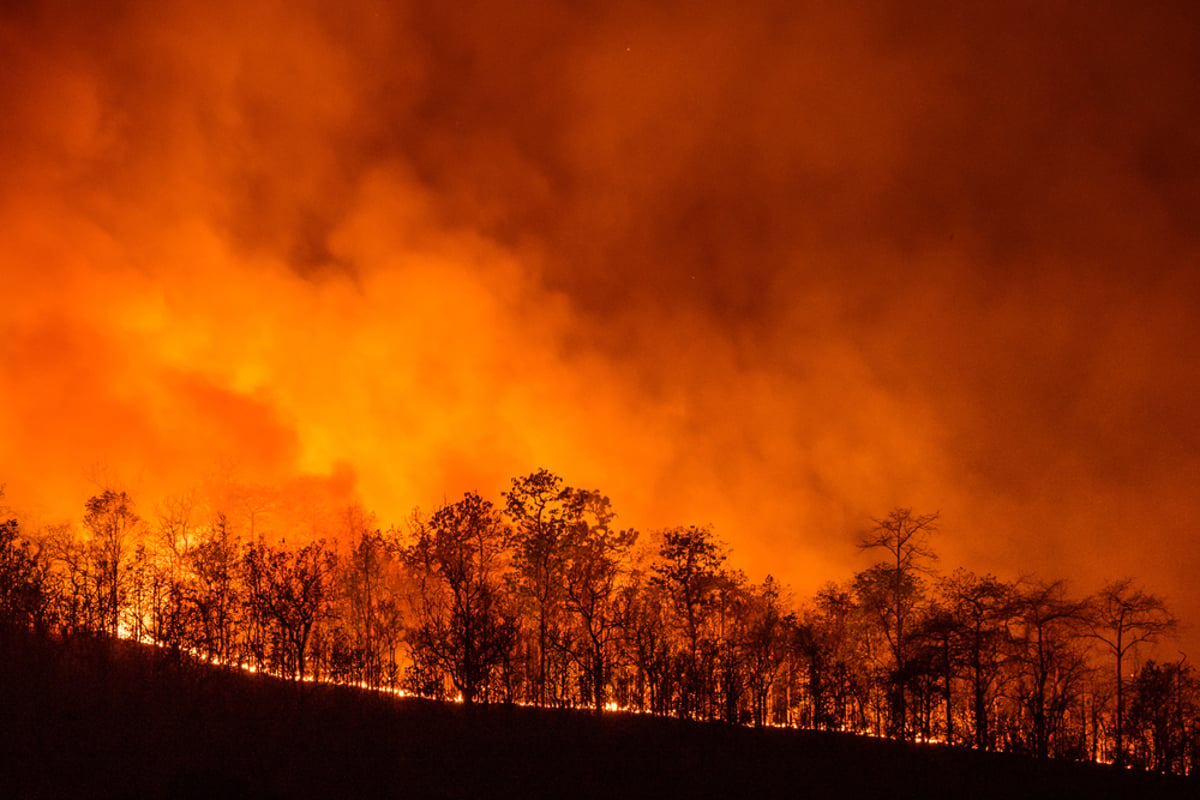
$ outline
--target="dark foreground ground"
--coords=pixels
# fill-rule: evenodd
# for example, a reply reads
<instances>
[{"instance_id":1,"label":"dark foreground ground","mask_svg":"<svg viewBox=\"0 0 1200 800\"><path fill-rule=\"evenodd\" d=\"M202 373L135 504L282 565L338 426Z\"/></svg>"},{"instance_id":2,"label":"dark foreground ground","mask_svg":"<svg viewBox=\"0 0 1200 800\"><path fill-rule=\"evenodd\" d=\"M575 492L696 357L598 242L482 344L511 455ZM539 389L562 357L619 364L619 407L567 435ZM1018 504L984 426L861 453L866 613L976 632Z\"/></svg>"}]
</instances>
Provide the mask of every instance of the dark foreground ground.
<instances>
[{"instance_id":1,"label":"dark foreground ground","mask_svg":"<svg viewBox=\"0 0 1200 800\"><path fill-rule=\"evenodd\" d=\"M638 716L498 707L472 709L309 684L302 687L234 673L177 667L130 645L97 645L84 651L10 639L0 645L0 798L75 797L168 797L629 798L969 798L1200 798L1200 781L1118 771L1097 765L1050 763L945 748L912 746L845 735L776 730L761 731Z\"/></svg>"}]
</instances>

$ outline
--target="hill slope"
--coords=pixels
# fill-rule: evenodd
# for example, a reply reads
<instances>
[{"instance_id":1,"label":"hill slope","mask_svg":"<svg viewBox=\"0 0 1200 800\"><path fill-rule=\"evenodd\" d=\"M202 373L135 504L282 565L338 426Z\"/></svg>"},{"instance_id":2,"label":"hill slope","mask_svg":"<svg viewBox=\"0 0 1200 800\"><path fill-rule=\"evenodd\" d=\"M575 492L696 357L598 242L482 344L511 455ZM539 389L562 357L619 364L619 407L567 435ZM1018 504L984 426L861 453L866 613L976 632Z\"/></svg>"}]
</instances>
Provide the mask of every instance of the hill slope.
<instances>
[{"instance_id":1,"label":"hill slope","mask_svg":"<svg viewBox=\"0 0 1200 800\"><path fill-rule=\"evenodd\" d=\"M1089 764L1049 763L947 748L913 746L846 735L778 730L761 731L640 716L501 707L474 708L389 697L338 687L293 684L226 671L166 663L161 655L124 643L96 643L85 650L44 643L9 641L0 650L0 796L13 797L398 797L413 798L522 797L624 798L631 797L959 798L1069 797L1110 798L1195 797L1200 786L1193 780L1132 773Z\"/></svg>"}]
</instances>

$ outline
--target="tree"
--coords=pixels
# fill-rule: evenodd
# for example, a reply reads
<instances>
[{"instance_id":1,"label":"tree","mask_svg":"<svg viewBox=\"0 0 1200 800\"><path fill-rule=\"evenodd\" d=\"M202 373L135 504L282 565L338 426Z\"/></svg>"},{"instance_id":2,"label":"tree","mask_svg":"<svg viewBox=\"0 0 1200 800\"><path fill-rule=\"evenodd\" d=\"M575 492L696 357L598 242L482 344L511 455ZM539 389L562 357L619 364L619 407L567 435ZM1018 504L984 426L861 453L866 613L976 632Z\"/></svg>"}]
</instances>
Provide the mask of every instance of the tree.
<instances>
[{"instance_id":1,"label":"tree","mask_svg":"<svg viewBox=\"0 0 1200 800\"><path fill-rule=\"evenodd\" d=\"M502 576L504 565L504 526L492 504L474 493L467 493L461 501L443 506L418 530L416 540L405 556L419 574L419 617L414 639L418 660L427 660L448 674L467 705L474 703L485 689L494 670L507 658L515 642L516 624L504 603Z\"/></svg>"},{"instance_id":2,"label":"tree","mask_svg":"<svg viewBox=\"0 0 1200 800\"><path fill-rule=\"evenodd\" d=\"M1151 644L1175 629L1177 622L1167 609L1162 599L1135 586L1132 577L1106 583L1088 602L1086 619L1089 636L1103 644L1114 657L1116 673L1116 716L1114 736L1115 764L1124 767L1126 754L1124 746L1125 704L1123 663L1126 656L1141 644Z\"/></svg>"},{"instance_id":3,"label":"tree","mask_svg":"<svg viewBox=\"0 0 1200 800\"><path fill-rule=\"evenodd\" d=\"M647 579L643 569L633 569L627 586L622 588L623 610L626 616L626 632L634 660L637 707L658 714L667 714L671 712L672 650L668 629L669 607L670 603L666 589L659 583Z\"/></svg>"},{"instance_id":4,"label":"tree","mask_svg":"<svg viewBox=\"0 0 1200 800\"><path fill-rule=\"evenodd\" d=\"M770 692L780 669L787 657L789 638L796 626L795 615L787 610L787 603L773 577L768 575L760 586L751 587L748 594L749 602L747 626L744 635L744 646L748 662L748 682L750 687L753 719L756 727L762 727L768 720Z\"/></svg>"},{"instance_id":5,"label":"tree","mask_svg":"<svg viewBox=\"0 0 1200 800\"><path fill-rule=\"evenodd\" d=\"M349 626L353 650L353 668L359 679L373 686L395 678L395 650L400 635L401 613L395 596L396 547L379 529L371 530L368 524L374 517L361 517L356 512L349 515L352 529L357 533L357 540L343 566L340 577L345 605L342 622Z\"/></svg>"},{"instance_id":6,"label":"tree","mask_svg":"<svg viewBox=\"0 0 1200 800\"><path fill-rule=\"evenodd\" d=\"M587 657L582 660L589 680L592 703L596 711L602 710L605 704L610 658L610 645L624 621L618 590L623 573L624 559L638 537L637 530L613 530L611 523L615 517L609 499L595 491L569 490L567 501L569 525L565 575L566 607L578 621L584 640Z\"/></svg>"},{"instance_id":7,"label":"tree","mask_svg":"<svg viewBox=\"0 0 1200 800\"><path fill-rule=\"evenodd\" d=\"M885 559L860 575L856 585L865 601L873 610L890 648L894 664L894 674L901 683L892 689L892 713L893 734L901 736L907 735L906 690L902 683L907 672L910 643L910 626L922 592L921 574L928 573L928 564L938 557L926 546L929 535L936 531L937 513L916 516L910 508L895 508L886 518L873 520L875 526L861 536L858 547L863 550L883 550Z\"/></svg>"},{"instance_id":8,"label":"tree","mask_svg":"<svg viewBox=\"0 0 1200 800\"><path fill-rule=\"evenodd\" d=\"M818 729L831 730L865 727L861 712L862 703L858 702L860 713L855 716L853 707L858 699L858 672L862 669L864 660L852 652L856 638L853 631L857 610L850 589L829 582L816 593L813 608L806 610L792 635L791 650L797 657L798 666L803 668L812 715L802 723Z\"/></svg>"},{"instance_id":9,"label":"tree","mask_svg":"<svg viewBox=\"0 0 1200 800\"><path fill-rule=\"evenodd\" d=\"M173 556L172 565L177 567L182 563L193 543L193 518L197 504L195 492L191 492L169 497L162 502L158 510L158 534L160 542Z\"/></svg>"},{"instance_id":10,"label":"tree","mask_svg":"<svg viewBox=\"0 0 1200 800\"><path fill-rule=\"evenodd\" d=\"M1189 765L1188 751L1195 747L1196 725L1200 687L1194 669L1182 659L1175 663L1159 664L1152 660L1146 662L1133 680L1131 701L1127 721L1133 752L1133 763L1139 767L1186 775Z\"/></svg>"},{"instance_id":11,"label":"tree","mask_svg":"<svg viewBox=\"0 0 1200 800\"><path fill-rule=\"evenodd\" d=\"M687 648L684 658L685 683L681 696L681 713L686 716L696 712L702 704L704 694L702 685L701 642L706 632L705 625L715 603L726 555L710 528L690 526L669 529L663 532L657 559L652 568L651 582L664 588L670 601L676 623L682 634Z\"/></svg>"},{"instance_id":12,"label":"tree","mask_svg":"<svg viewBox=\"0 0 1200 800\"><path fill-rule=\"evenodd\" d=\"M723 570L718 579L714 594L712 621L712 642L708 645L704 666L705 672L714 674L714 679L710 679L711 695L709 715L719 714L722 721L737 725L742 719L743 699L748 683L748 650L747 641L752 599L751 589L744 574L739 570Z\"/></svg>"},{"instance_id":13,"label":"tree","mask_svg":"<svg viewBox=\"0 0 1200 800\"><path fill-rule=\"evenodd\" d=\"M1068 597L1066 583L1060 580L1052 582L1033 582L1019 589L1015 598L1015 636L1013 657L1018 668L1016 695L1029 717L1029 733L1032 737L1031 749L1038 758L1048 758L1055 739L1061 732L1067 711L1075 702L1087 669L1086 659L1077 644L1081 636L1086 604Z\"/></svg>"},{"instance_id":14,"label":"tree","mask_svg":"<svg viewBox=\"0 0 1200 800\"><path fill-rule=\"evenodd\" d=\"M100 632L107 624L107 616L103 614L104 600L107 594L99 580L87 546L66 523L49 527L44 543L53 565L49 575L55 624L60 634L67 639L83 634L88 635Z\"/></svg>"},{"instance_id":15,"label":"tree","mask_svg":"<svg viewBox=\"0 0 1200 800\"><path fill-rule=\"evenodd\" d=\"M506 515L513 524L509 534L509 542L513 552L513 566L519 595L532 605L536 624L536 671L533 677L533 698L540 705L546 705L549 677L549 649L552 639L557 637L558 618L564 601L570 532L573 518L571 503L573 490L564 486L560 477L543 468L530 475L512 479L510 491L504 493Z\"/></svg>"},{"instance_id":16,"label":"tree","mask_svg":"<svg viewBox=\"0 0 1200 800\"><path fill-rule=\"evenodd\" d=\"M910 658L908 674L923 690L920 695L922 701L921 732L927 739L933 735L932 718L935 692L940 688L945 741L953 744L955 740L954 685L960 658L960 630L951 609L938 598L926 607L914 637L918 644L916 660Z\"/></svg>"},{"instance_id":17,"label":"tree","mask_svg":"<svg viewBox=\"0 0 1200 800\"><path fill-rule=\"evenodd\" d=\"M98 574L99 587L101 591L102 615L109 633L116 637L119 633L120 616L126 585L126 574L130 552L131 538L141 526L141 520L135 512L133 500L125 493L109 489L87 501L83 523L91 535L91 551Z\"/></svg>"},{"instance_id":18,"label":"tree","mask_svg":"<svg viewBox=\"0 0 1200 800\"><path fill-rule=\"evenodd\" d=\"M260 540L248 545L243 556L243 568L250 602L261 616L270 619L282 634L285 647L278 664L282 671L300 681L306 674L308 644L315 624L327 614L330 606L336 562L336 555L328 550L323 540L314 541L295 551L272 546Z\"/></svg>"},{"instance_id":19,"label":"tree","mask_svg":"<svg viewBox=\"0 0 1200 800\"><path fill-rule=\"evenodd\" d=\"M238 607L246 599L241 596L245 588L239 581L239 543L230 530L227 517L220 512L204 535L187 550L185 564L190 575L184 586L185 602L191 606L198 629L191 637L204 656L211 660L232 660L236 634Z\"/></svg>"},{"instance_id":20,"label":"tree","mask_svg":"<svg viewBox=\"0 0 1200 800\"><path fill-rule=\"evenodd\" d=\"M148 547L144 541L134 545L126 575L127 587L125 593L125 635L136 641L158 638L164 622L172 625L178 616L179 604L171 602L172 588L178 584L170 557L153 547Z\"/></svg>"},{"instance_id":21,"label":"tree","mask_svg":"<svg viewBox=\"0 0 1200 800\"><path fill-rule=\"evenodd\" d=\"M44 627L47 602L46 581L46 566L39 553L30 549L30 543L21 537L17 520L0 521L0 637L6 641L10 632Z\"/></svg>"},{"instance_id":22,"label":"tree","mask_svg":"<svg viewBox=\"0 0 1200 800\"><path fill-rule=\"evenodd\" d=\"M956 635L963 675L970 692L974 744L977 749L986 750L994 746L990 723L991 711L1001 674L1008 642L1008 625L1015 612L1014 587L989 574L981 577L960 568L940 583L940 591Z\"/></svg>"}]
</instances>

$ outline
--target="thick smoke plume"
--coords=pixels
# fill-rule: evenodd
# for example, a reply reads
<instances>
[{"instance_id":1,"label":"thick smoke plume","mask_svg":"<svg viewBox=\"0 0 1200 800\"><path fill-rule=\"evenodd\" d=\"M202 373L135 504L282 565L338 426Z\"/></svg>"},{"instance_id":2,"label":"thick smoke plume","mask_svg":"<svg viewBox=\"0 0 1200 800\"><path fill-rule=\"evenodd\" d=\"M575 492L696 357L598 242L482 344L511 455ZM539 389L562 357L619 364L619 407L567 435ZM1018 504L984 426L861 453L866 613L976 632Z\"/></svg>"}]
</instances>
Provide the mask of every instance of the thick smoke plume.
<instances>
[{"instance_id":1,"label":"thick smoke plume","mask_svg":"<svg viewBox=\"0 0 1200 800\"><path fill-rule=\"evenodd\" d=\"M115 476L152 507L160 498L217 480L275 486L334 507L360 501L386 524L469 488L491 493L540 465L611 494L625 525L712 523L753 577L769 571L804 590L860 567L853 535L896 504L942 512L945 561L983 571L1064 574L1089 582L1131 573L1175 599L1184 618L1200 618L1197 482L1200 165L1200 54L1195 4L1009 4L987 11L955 4L866 3L850 9L769 1L753 3L416 4L360 3L11 3L0 17L0 275L0 472L10 502L48 519L76 516L99 474Z\"/></svg>"}]
</instances>

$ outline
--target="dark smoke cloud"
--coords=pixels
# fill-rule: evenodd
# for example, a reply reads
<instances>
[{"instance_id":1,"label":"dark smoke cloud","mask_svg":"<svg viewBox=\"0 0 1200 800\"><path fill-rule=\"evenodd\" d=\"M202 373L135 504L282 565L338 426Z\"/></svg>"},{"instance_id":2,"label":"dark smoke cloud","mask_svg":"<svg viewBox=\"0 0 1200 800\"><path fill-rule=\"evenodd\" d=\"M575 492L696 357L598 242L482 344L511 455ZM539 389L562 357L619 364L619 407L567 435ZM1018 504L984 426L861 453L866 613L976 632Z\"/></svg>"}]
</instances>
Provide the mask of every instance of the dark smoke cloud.
<instances>
[{"instance_id":1,"label":"dark smoke cloud","mask_svg":"<svg viewBox=\"0 0 1200 800\"><path fill-rule=\"evenodd\" d=\"M389 522L469 487L495 493L509 477L542 464L612 494L628 525L714 522L752 576L770 571L804 589L859 568L853 534L895 504L942 510L944 560L983 571L1069 574L1084 592L1103 578L1135 573L1196 618L1198 430L1195 328L1200 199L1200 42L1192 4L1016 3L985 9L954 4L866 3L835 10L821 4L422 4L214 3L93 5L50 1L10 7L0 19L0 99L7 117L0 129L0 261L7 298L0 316L0 458L11 501L73 515L86 495L88 464L107 463L151 497L182 489L226 464L247 481L327 488L331 503L358 498Z\"/></svg>"}]
</instances>

